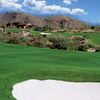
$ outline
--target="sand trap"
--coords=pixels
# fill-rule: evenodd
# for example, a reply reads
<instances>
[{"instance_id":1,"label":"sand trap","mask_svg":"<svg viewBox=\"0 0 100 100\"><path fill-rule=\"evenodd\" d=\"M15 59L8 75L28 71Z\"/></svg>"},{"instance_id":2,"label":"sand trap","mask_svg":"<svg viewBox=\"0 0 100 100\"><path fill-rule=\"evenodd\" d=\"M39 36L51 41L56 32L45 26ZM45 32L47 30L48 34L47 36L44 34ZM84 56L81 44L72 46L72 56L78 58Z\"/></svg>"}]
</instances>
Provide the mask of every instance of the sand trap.
<instances>
[{"instance_id":1,"label":"sand trap","mask_svg":"<svg viewBox=\"0 0 100 100\"><path fill-rule=\"evenodd\" d=\"M13 92L12 90L13 97L17 100L100 100L100 83L80 83L66 82L62 81L48 80L43 81L37 80L30 80L20 83L17 84L13 86Z\"/></svg>"}]
</instances>

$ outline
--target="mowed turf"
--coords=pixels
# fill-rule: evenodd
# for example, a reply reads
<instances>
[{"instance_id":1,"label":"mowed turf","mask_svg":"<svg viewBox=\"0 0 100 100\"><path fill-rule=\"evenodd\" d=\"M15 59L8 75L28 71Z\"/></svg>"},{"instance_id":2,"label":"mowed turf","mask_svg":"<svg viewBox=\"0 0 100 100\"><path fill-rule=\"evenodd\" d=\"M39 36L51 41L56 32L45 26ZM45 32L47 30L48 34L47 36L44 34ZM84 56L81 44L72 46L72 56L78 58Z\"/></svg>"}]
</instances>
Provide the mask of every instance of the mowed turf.
<instances>
[{"instance_id":1,"label":"mowed turf","mask_svg":"<svg viewBox=\"0 0 100 100\"><path fill-rule=\"evenodd\" d=\"M41 79L39 80L48 79L52 79L70 81L83 82L100 82L100 52L96 53L78 52L74 52L68 51L47 49L30 47L26 46L20 46L9 44L0 43L0 100L14 100L14 99L11 94L12 88L13 85L18 82L24 81L30 79Z\"/></svg>"},{"instance_id":2,"label":"mowed turf","mask_svg":"<svg viewBox=\"0 0 100 100\"><path fill-rule=\"evenodd\" d=\"M100 46L100 33L92 33L92 35L89 35L89 41Z\"/></svg>"}]
</instances>

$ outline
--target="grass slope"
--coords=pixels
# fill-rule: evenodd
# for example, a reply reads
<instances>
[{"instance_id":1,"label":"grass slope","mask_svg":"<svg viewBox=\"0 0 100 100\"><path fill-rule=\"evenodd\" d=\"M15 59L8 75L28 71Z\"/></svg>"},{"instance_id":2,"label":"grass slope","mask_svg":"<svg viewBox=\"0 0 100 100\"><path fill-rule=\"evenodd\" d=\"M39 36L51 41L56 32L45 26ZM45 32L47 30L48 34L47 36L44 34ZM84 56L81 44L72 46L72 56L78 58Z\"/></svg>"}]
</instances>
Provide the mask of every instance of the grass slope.
<instances>
[{"instance_id":1,"label":"grass slope","mask_svg":"<svg viewBox=\"0 0 100 100\"><path fill-rule=\"evenodd\" d=\"M91 35L90 36L89 41L96 44L100 46L100 33L95 33Z\"/></svg>"},{"instance_id":2,"label":"grass slope","mask_svg":"<svg viewBox=\"0 0 100 100\"><path fill-rule=\"evenodd\" d=\"M39 48L27 47L14 45L8 44L0 43L0 100L14 100L12 96L11 95L12 87L15 83L29 79L53 79L71 81L88 81L92 82L92 81L96 82L100 82L100 53L95 53L77 52L73 52L58 50L45 49Z\"/></svg>"}]
</instances>

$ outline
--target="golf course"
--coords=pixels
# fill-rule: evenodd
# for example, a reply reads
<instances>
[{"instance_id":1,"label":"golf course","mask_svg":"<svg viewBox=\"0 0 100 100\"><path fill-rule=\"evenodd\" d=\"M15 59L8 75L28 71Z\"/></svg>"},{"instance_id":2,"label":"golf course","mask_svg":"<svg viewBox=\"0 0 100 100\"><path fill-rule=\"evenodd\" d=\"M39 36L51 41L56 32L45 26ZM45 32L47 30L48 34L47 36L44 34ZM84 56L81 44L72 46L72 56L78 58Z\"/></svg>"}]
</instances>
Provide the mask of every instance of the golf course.
<instances>
[{"instance_id":1,"label":"golf course","mask_svg":"<svg viewBox=\"0 0 100 100\"><path fill-rule=\"evenodd\" d=\"M100 0L94 0L96 1L90 0L0 0L0 100L100 100L100 12Z\"/></svg>"},{"instance_id":2,"label":"golf course","mask_svg":"<svg viewBox=\"0 0 100 100\"><path fill-rule=\"evenodd\" d=\"M36 79L43 80L48 79L61 80L73 82L100 82L100 52L91 53L87 52L74 51L60 50L44 48L40 48L27 46L20 46L12 44L2 43L0 43L0 100L15 100L12 96L11 92L12 90L13 85L19 82L21 82L30 79Z\"/></svg>"}]
</instances>

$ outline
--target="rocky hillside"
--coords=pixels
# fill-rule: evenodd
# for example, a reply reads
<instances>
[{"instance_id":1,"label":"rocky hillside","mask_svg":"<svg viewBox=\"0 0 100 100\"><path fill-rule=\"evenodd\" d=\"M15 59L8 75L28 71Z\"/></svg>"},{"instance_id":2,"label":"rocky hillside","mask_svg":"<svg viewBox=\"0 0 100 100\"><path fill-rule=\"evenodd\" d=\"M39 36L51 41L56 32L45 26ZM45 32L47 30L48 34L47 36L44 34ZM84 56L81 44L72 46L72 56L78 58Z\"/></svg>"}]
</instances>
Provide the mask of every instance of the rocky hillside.
<instances>
[{"instance_id":1,"label":"rocky hillside","mask_svg":"<svg viewBox=\"0 0 100 100\"><path fill-rule=\"evenodd\" d=\"M56 16L42 17L30 15L24 13L20 13L12 12L10 13L0 14L0 25L3 25L9 23L15 22L19 22L21 24L26 23L30 23L35 25L39 27L43 27L46 26L52 29L85 29L89 27L90 26L85 23L78 20L76 20L66 16Z\"/></svg>"}]
</instances>

